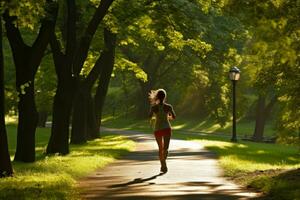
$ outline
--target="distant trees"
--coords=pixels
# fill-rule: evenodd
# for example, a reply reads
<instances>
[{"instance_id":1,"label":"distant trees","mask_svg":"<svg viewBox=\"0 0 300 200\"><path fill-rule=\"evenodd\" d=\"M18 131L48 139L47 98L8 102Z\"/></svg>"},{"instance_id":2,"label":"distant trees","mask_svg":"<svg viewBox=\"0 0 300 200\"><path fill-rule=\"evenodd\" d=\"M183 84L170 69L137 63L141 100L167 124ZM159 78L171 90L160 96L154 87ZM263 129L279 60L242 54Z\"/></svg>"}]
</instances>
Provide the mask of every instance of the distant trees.
<instances>
[{"instance_id":1,"label":"distant trees","mask_svg":"<svg viewBox=\"0 0 300 200\"><path fill-rule=\"evenodd\" d=\"M279 104L279 110L275 119L280 125L278 130L285 133L284 129L289 130L289 134L297 137L300 126L299 120L300 116L298 111L300 107L300 103L299 92L300 88L299 84L293 84L300 80L300 71L297 52L299 52L299 28L300 24L298 19L300 11L299 2L293 0L281 1L268 1L262 2L255 0L247 0L245 1L232 1L229 8L233 15L239 17L246 26L251 36L244 47L245 50L243 55L245 68L250 75L251 84L247 87L252 87L257 96L256 107L256 123L253 135L253 140L260 141L263 139L263 135L265 123L269 116L275 104Z\"/></svg>"},{"instance_id":2,"label":"distant trees","mask_svg":"<svg viewBox=\"0 0 300 200\"><path fill-rule=\"evenodd\" d=\"M201 57L211 50L211 45L206 43L203 38L204 28L208 23L210 16L203 13L199 4L195 2L183 1L161 1L159 2L146 2L140 6L139 10L144 10L144 12L133 15L128 26L121 30L121 38L120 51L128 63L133 63L140 67L147 75L147 81L138 78L137 87L140 89L135 93L141 100L136 102L137 110L137 117L144 118L147 114L149 109L147 97L150 90L155 88L162 84L166 87L170 87L174 86L174 81L179 78L186 77L188 81L182 81L183 84L188 82L193 66L201 61Z\"/></svg>"},{"instance_id":3,"label":"distant trees","mask_svg":"<svg viewBox=\"0 0 300 200\"><path fill-rule=\"evenodd\" d=\"M202 113L209 111L209 115L218 122L224 124L228 119L228 94L229 86L227 78L224 74L229 70L230 64L235 65L241 63L236 59L232 59L240 53L244 37L245 31L240 21L230 16L222 15L221 6L217 3L213 5L206 4L202 1L174 1L147 2L139 10L145 9L143 13L136 12L130 19L134 22L123 28L121 32L119 50L126 60L128 65L138 65L147 75L147 81L142 79L138 79L135 92L138 97L143 99L135 103L137 115L140 119L146 117L149 109L149 104L147 98L149 90L159 87L163 87L178 97L183 99L185 95L193 95L206 91L203 98L203 104L198 104L198 109L193 109L196 102L192 101L193 107L189 110L195 110L200 109ZM187 93L193 84L198 86L193 89L193 94ZM196 85L202 81L203 85Z\"/></svg>"}]
</instances>

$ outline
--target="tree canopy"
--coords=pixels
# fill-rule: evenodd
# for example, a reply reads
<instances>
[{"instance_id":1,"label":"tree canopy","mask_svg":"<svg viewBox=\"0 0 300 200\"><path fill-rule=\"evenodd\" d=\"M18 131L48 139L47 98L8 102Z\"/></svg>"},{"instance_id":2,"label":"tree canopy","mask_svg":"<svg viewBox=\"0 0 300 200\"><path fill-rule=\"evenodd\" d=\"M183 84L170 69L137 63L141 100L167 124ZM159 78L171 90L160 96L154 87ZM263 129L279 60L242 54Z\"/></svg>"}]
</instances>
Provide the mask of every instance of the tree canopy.
<instances>
[{"instance_id":1,"label":"tree canopy","mask_svg":"<svg viewBox=\"0 0 300 200\"><path fill-rule=\"evenodd\" d=\"M162 0L158 1L142 0L93 0L87 1L13 0L0 2L1 21L5 24L3 39L3 59L4 91L3 114L18 115L18 138L16 160L30 162L35 161L35 130L37 125L44 126L47 117L51 114L52 128L47 153L69 154L69 127L72 123L71 143L82 143L100 136L99 130L103 113L110 109L119 108L123 114L142 119L146 117L149 109L148 92L153 89L164 88L169 92L168 99L174 104L180 115L204 120L209 119L224 127L231 119L232 88L227 72L234 66L241 68L241 79L237 85L238 120L256 120L252 140L263 141L265 124L270 120L276 126L278 142L295 142L300 132L300 86L299 47L300 23L299 19L300 7L300 0L261 0L220 0L216 1L194 0ZM2 136L5 140L5 123L2 119Z\"/></svg>"}]
</instances>

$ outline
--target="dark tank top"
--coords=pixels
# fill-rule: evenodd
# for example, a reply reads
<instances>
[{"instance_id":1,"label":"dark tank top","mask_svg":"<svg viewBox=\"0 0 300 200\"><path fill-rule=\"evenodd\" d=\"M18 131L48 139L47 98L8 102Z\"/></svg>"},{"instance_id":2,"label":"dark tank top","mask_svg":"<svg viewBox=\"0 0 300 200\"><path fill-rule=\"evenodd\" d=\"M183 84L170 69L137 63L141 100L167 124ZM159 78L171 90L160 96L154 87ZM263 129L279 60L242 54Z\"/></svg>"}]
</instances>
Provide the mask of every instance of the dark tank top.
<instances>
[{"instance_id":1,"label":"dark tank top","mask_svg":"<svg viewBox=\"0 0 300 200\"><path fill-rule=\"evenodd\" d=\"M156 105L158 106L158 110L155 114L155 130L160 130L162 129L171 128L170 121L169 123L168 117L168 113L165 112L163 106L165 105L161 104Z\"/></svg>"}]
</instances>

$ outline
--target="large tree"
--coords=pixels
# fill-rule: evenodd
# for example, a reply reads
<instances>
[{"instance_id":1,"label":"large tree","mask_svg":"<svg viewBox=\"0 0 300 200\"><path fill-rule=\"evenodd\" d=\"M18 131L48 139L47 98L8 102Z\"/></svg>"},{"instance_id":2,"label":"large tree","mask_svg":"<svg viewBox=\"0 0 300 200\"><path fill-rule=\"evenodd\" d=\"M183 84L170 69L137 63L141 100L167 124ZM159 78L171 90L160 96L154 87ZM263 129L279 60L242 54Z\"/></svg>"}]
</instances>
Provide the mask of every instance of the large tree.
<instances>
[{"instance_id":1,"label":"large tree","mask_svg":"<svg viewBox=\"0 0 300 200\"><path fill-rule=\"evenodd\" d=\"M76 96L74 100L74 108L72 125L71 140L72 143L82 143L89 139L93 139L99 137L99 115L101 114L101 110L100 110L103 105L104 101L107 91L114 64L114 58L116 42L116 35L106 28L104 28L104 48L101 54L95 63L94 67L91 70L86 77L82 77ZM92 88L98 79L98 84L97 91L93 100L92 96Z\"/></svg>"},{"instance_id":2,"label":"large tree","mask_svg":"<svg viewBox=\"0 0 300 200\"><path fill-rule=\"evenodd\" d=\"M5 118L4 113L5 115L4 104L4 61L2 39L2 17L0 17L0 177L12 175L13 171L12 167L9 153L8 149L7 134L5 124Z\"/></svg>"},{"instance_id":3,"label":"large tree","mask_svg":"<svg viewBox=\"0 0 300 200\"><path fill-rule=\"evenodd\" d=\"M91 104L95 107L90 107L95 109L92 112L93 116L89 119L93 119L94 116L96 121L96 126L95 126L97 131L101 131L100 130L103 108L106 97L109 85L113 70L115 61L116 36L116 34L108 33L107 38L105 44L106 42L107 53L105 58L104 67L100 74L98 78L98 84L95 95L94 96L93 101ZM92 123L94 121L90 120L87 120L89 121L88 125Z\"/></svg>"},{"instance_id":4,"label":"large tree","mask_svg":"<svg viewBox=\"0 0 300 200\"><path fill-rule=\"evenodd\" d=\"M47 153L58 153L65 154L69 153L69 126L70 118L74 97L80 83L80 73L86 60L91 42L97 30L98 26L103 19L114 0L101 0L96 9L87 26L79 39L76 34L78 31L76 25L78 18L77 19L78 8L76 5L75 0L67 0L67 12L65 36L65 52L61 47L59 39L55 33L52 37L50 42L53 53L53 57L58 80L58 83L55 98L54 98L51 136L47 148Z\"/></svg>"},{"instance_id":5,"label":"large tree","mask_svg":"<svg viewBox=\"0 0 300 200\"><path fill-rule=\"evenodd\" d=\"M4 16L5 24L7 35L12 51L16 72L16 86L19 98L18 107L18 125L17 146L15 156L15 161L32 162L35 160L35 132L38 120L38 114L36 108L34 96L35 91L34 88L35 75L43 57L45 51L49 42L50 35L54 30L57 11L56 3L49 0L47 0L45 7L46 10L45 15L41 21L41 25L39 29L39 32L35 40L31 46L27 45L24 41L18 26L16 24L18 17L14 15L9 8L5 11Z\"/></svg>"}]
</instances>

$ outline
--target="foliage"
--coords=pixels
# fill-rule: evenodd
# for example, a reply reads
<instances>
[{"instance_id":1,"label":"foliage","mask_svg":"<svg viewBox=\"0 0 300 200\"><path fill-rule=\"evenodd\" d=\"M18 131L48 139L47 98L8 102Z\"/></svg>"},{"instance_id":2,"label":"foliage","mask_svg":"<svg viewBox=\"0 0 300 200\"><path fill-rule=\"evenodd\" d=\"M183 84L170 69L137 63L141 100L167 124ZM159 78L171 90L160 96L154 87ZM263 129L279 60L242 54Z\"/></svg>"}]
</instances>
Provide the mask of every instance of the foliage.
<instances>
[{"instance_id":1,"label":"foliage","mask_svg":"<svg viewBox=\"0 0 300 200\"><path fill-rule=\"evenodd\" d=\"M133 6L130 2L129 9L125 13L122 10L126 1L119 1L112 9L110 20L114 22L108 24L119 33L119 55L124 55L125 59L137 64L136 65L148 74L147 82L144 84L136 84L137 89L142 85L151 89L158 87L164 87L170 94L169 99L176 104L182 101L188 87L192 84L197 86L191 90L193 94L204 94L205 103L196 109L191 108L190 110L201 110L206 109L209 114L220 123L223 125L228 118L228 109L229 103L228 98L229 86L227 78L224 78L224 73L227 73L228 66L239 63L238 52L241 48L242 41L244 37L243 27L239 21L231 17L221 15L221 9L225 3L208 4L203 1L175 1L146 2L136 1ZM208 81L206 87L198 88L199 80L204 76L198 76L202 71ZM140 95L138 89L136 94ZM118 72L114 74L118 77Z\"/></svg>"},{"instance_id":2,"label":"foliage","mask_svg":"<svg viewBox=\"0 0 300 200\"><path fill-rule=\"evenodd\" d=\"M147 74L135 63L119 55L118 54L115 63L115 73L119 71L123 71L125 70L133 72L136 78L144 82L148 81L147 80Z\"/></svg>"},{"instance_id":3,"label":"foliage","mask_svg":"<svg viewBox=\"0 0 300 200\"><path fill-rule=\"evenodd\" d=\"M278 114L277 121L280 125L278 127L282 135L298 135L300 125L299 118L299 112L293 112L299 109L300 102L299 97L299 92L300 88L298 83L300 79L299 56L297 52L299 52L299 16L300 2L292 0L282 1L265 1L247 0L245 1L231 1L227 8L232 15L239 17L248 28L250 37L244 48L243 63L248 79L247 87L251 87L256 94L263 95L270 99L275 96L279 101L281 110Z\"/></svg>"},{"instance_id":4,"label":"foliage","mask_svg":"<svg viewBox=\"0 0 300 200\"><path fill-rule=\"evenodd\" d=\"M1 6L2 10L3 11L8 8L9 10L9 14L12 16L17 16L17 22L18 26L29 29L34 30L37 24L39 24L40 20L41 17L45 16L45 12L44 8L46 0L29 0L31 1L25 0L10 0L12 1L7 1L1 2Z\"/></svg>"},{"instance_id":5,"label":"foliage","mask_svg":"<svg viewBox=\"0 0 300 200\"><path fill-rule=\"evenodd\" d=\"M192 116L198 118L209 118L225 128L231 116L231 84L227 76L228 70L233 66L238 66L242 71L242 75L237 87L237 111L238 118L242 119L247 115L253 115L257 95L265 95L269 101L274 95L279 100L272 113L271 120L275 120L280 140L292 142L299 140L300 118L299 84L300 80L299 55L299 0L274 1L244 0L245 1L229 0L208 1L202 0L166 0L158 1L136 0L129 1L119 0L113 3L101 26L96 33L90 48L81 75L86 76L94 65L103 48L103 37L102 28L107 27L118 35L115 64L112 82L112 88L119 87L122 91L111 97L117 102L123 102L124 112L133 112L137 107L136 97L140 97L141 85L148 86L152 89L162 87L168 91L168 100L173 104L179 115ZM1 8L2 13L6 8L11 9L11 13L19 15L17 24L21 27L21 31L27 44L33 40L40 18L45 15L43 7L46 1L29 0L18 1L14 0L9 3L2 1ZM56 80L53 74L52 62L47 54L42 64L35 81L37 93L36 97L39 110L46 110L50 113ZM12 56L6 43L4 41L5 61L7 66L5 70L6 112L16 113L17 94L15 90L14 74ZM77 37L81 37L100 0L85 1L81 0L76 2L78 8L76 28ZM56 28L61 45L65 48L66 6L66 1L58 1L61 7ZM112 102L106 102L109 108Z\"/></svg>"}]
</instances>

